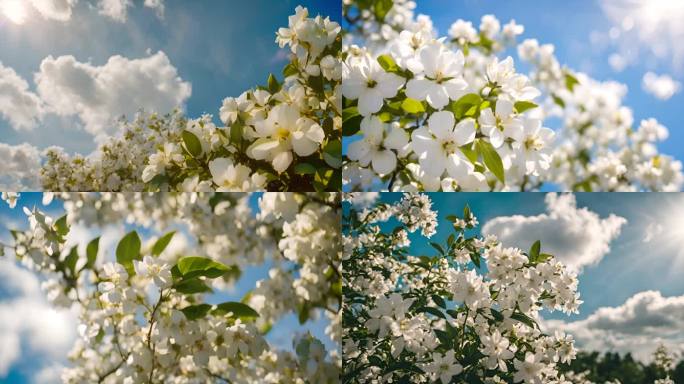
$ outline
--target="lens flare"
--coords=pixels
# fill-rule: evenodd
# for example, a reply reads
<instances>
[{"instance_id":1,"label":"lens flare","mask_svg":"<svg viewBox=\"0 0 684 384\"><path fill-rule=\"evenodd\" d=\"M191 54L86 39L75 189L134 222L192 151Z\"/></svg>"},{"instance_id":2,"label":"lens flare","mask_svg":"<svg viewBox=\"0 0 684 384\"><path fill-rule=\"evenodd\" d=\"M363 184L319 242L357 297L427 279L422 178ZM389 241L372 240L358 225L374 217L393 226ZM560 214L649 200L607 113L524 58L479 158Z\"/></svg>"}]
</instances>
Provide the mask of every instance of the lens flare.
<instances>
[{"instance_id":1,"label":"lens flare","mask_svg":"<svg viewBox=\"0 0 684 384\"><path fill-rule=\"evenodd\" d=\"M16 24L22 24L26 21L27 17L27 13L26 4L24 0L0 0L0 9L4 15L6 17L12 22Z\"/></svg>"}]
</instances>

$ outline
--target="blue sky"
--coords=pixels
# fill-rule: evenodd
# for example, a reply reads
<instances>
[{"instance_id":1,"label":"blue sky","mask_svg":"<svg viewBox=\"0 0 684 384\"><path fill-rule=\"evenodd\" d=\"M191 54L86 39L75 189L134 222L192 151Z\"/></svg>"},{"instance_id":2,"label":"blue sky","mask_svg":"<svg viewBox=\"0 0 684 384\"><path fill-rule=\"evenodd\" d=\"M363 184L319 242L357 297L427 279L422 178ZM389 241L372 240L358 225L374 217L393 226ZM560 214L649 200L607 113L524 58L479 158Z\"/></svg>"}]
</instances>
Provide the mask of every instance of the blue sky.
<instances>
[{"instance_id":1,"label":"blue sky","mask_svg":"<svg viewBox=\"0 0 684 384\"><path fill-rule=\"evenodd\" d=\"M604 242L609 248L594 254L592 263L585 264L578 275L581 298L584 302L579 309L579 314L568 316L561 313L542 313L544 319L562 320L566 330L599 328L607 334L620 331L621 321L630 324L645 324L660 316L665 316L668 310L658 306L664 300L658 300L638 310L629 309L634 305L627 301L645 291L657 291L671 302L684 302L684 286L680 283L684 265L684 195L680 193L578 193L572 196L556 195L572 202L573 196L577 204L561 207L566 213L565 221L550 217L549 208L552 204L545 203L546 193L429 193L439 220L437 232L430 240L443 244L453 231L445 216L452 214L461 215L466 202L479 220L479 225L470 235L480 234L485 225L513 217L515 222L507 221L504 228L523 237L541 240L542 251L555 250L554 255L568 264L575 262L579 255L573 253L580 249L585 254L599 248L601 231L609 226L605 220L611 215L625 220L619 231ZM624 344L613 348L622 351L631 351L646 356L652 352L638 337L646 337L648 329L635 332L624 334L616 333L626 340ZM409 254L433 256L437 253L418 232L409 236L412 241ZM606 319L598 326L594 325L601 316L595 314L602 307L618 308L619 315ZM684 344L681 325L675 325L670 340L681 349ZM533 240L524 240L515 244L517 239L503 238L504 245L520 247L527 252ZM390 203L398 201L402 195L398 193L382 193L379 200ZM390 231L397 224L391 221L383 226ZM591 341L582 339L583 335L576 335L580 345ZM587 326L587 319L592 316L592 323ZM608 349L608 342L598 347ZM595 244L585 249L580 245ZM670 324L667 318L662 324Z\"/></svg>"},{"instance_id":2,"label":"blue sky","mask_svg":"<svg viewBox=\"0 0 684 384\"><path fill-rule=\"evenodd\" d=\"M266 82L270 71L280 77L287 55L278 54L279 49L275 41L275 33L279 27L287 27L288 18L298 4L308 7L311 15L324 14L338 21L341 7L339 1L317 0L253 0L246 2L214 0L192 1L166 0L163 19L156 17L154 10L142 6L142 0L134 0L135 6L128 10L128 21L122 23L99 14L95 8L96 0L78 1L69 22L42 19L33 11L24 24L16 25L0 14L0 61L6 67L12 68L29 83L29 90L35 93L34 73L38 72L41 61L48 56L72 55L80 62L89 62L97 66L104 65L111 56L118 55L131 59L140 59L160 51L165 53L181 78L192 85L192 94L186 103L186 111L194 118L205 112L217 115L223 99L228 96L237 96L244 91ZM76 125L82 123L74 116L61 117L50 115L31 131L12 129L8 121L0 118L0 142L15 145L26 141L42 149L49 145L59 145L71 152L90 153L95 147L92 137Z\"/></svg>"},{"instance_id":3,"label":"blue sky","mask_svg":"<svg viewBox=\"0 0 684 384\"><path fill-rule=\"evenodd\" d=\"M47 208L41 205L42 193L22 193L16 208L11 210L5 202L0 201L0 242L11 243L8 229L23 229L29 226L21 207L26 206L30 208L36 206L56 219L63 214L61 201L56 199ZM327 317L321 315L318 319L301 326L294 314L286 316L273 326L272 330L267 336L268 342L273 346L283 349L292 350L292 342L294 335L309 331L315 336L322 340L329 350L335 348L334 344L325 334L325 329L328 323ZM37 370L36 361L41 362L37 365L45 367L55 363L67 363L66 359L50 357L43 354L33 352L26 346L31 342L22 334L22 353L20 359L12 365L6 377L0 377L0 382L29 382ZM245 268L241 277L236 283L233 290L229 292L215 292L207 297L207 302L215 304L226 301L238 301L250 290L254 288L257 280L268 278L268 274L271 264L267 262L262 265ZM0 281L0 306L8 300L16 298L16 288L12 282ZM144 228L137 228L126 224L125 231L137 229L143 239L159 235L155 232ZM256 194L251 197L250 202L254 212L258 211L257 202L260 194ZM107 249L110 254L115 253L116 241ZM97 230L88 239L101 235L103 231ZM0 342L4 341L2 336L3 327L0 323ZM4 263L0 268L10 268Z\"/></svg>"}]
</instances>

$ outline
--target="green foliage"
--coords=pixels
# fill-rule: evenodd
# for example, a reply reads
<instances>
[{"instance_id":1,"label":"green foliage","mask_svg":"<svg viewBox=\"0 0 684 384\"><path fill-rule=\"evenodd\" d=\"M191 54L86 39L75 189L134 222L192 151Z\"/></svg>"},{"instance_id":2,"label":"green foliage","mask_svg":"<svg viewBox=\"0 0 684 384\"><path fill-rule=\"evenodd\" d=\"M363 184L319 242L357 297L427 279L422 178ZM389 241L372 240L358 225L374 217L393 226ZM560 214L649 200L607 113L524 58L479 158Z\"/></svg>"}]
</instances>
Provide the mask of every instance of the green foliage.
<instances>
[{"instance_id":1,"label":"green foliage","mask_svg":"<svg viewBox=\"0 0 684 384\"><path fill-rule=\"evenodd\" d=\"M455 101L451 101L446 108L454 113L456 119L460 120L466 117L476 117L478 112L479 112L479 108L483 101L480 95L473 93L467 94Z\"/></svg>"},{"instance_id":2,"label":"green foliage","mask_svg":"<svg viewBox=\"0 0 684 384\"><path fill-rule=\"evenodd\" d=\"M504 172L503 163L498 153L491 143L483 140L476 140L476 144L477 152L481 154L485 165L502 183L505 183L505 177Z\"/></svg>"},{"instance_id":3,"label":"green foliage","mask_svg":"<svg viewBox=\"0 0 684 384\"><path fill-rule=\"evenodd\" d=\"M84 268L92 269L95 264L97 256L99 249L99 245L100 237L97 237L89 242L86 249L87 261Z\"/></svg>"},{"instance_id":4,"label":"green foliage","mask_svg":"<svg viewBox=\"0 0 684 384\"><path fill-rule=\"evenodd\" d=\"M220 277L231 271L231 268L208 258L202 257L183 257L178 261L177 266L178 270L184 279L190 279L196 277L202 276L210 278L215 278Z\"/></svg>"},{"instance_id":5,"label":"green foliage","mask_svg":"<svg viewBox=\"0 0 684 384\"><path fill-rule=\"evenodd\" d=\"M202 152L202 147L200 141L195 134L189 131L185 130L182 133L182 138L184 143L184 147L191 156L196 157L201 156Z\"/></svg>"},{"instance_id":6,"label":"green foliage","mask_svg":"<svg viewBox=\"0 0 684 384\"><path fill-rule=\"evenodd\" d=\"M522 113L528 110L538 107L538 105L532 102L528 101L516 101L514 105L515 110L519 113Z\"/></svg>"},{"instance_id":7,"label":"green foliage","mask_svg":"<svg viewBox=\"0 0 684 384\"><path fill-rule=\"evenodd\" d=\"M218 304L211 314L218 315L226 315L232 312L232 317L238 318L244 321L250 321L255 319L260 316L254 309L247 305L243 303L237 302L223 302L225 303Z\"/></svg>"},{"instance_id":8,"label":"green foliage","mask_svg":"<svg viewBox=\"0 0 684 384\"><path fill-rule=\"evenodd\" d=\"M181 309L181 310L188 320L195 320L206 316L209 311L212 307L211 305L207 304L199 304L197 305L192 305Z\"/></svg>"},{"instance_id":9,"label":"green foliage","mask_svg":"<svg viewBox=\"0 0 684 384\"><path fill-rule=\"evenodd\" d=\"M175 231L170 231L172 232L167 233L158 239L153 246L151 252L152 255L157 256L161 254L166 248L172 239L175 233Z\"/></svg>"},{"instance_id":10,"label":"green foliage","mask_svg":"<svg viewBox=\"0 0 684 384\"><path fill-rule=\"evenodd\" d=\"M386 54L384 55L379 56L377 60L381 67L387 72L399 72L399 68L394 59L389 55Z\"/></svg>"},{"instance_id":11,"label":"green foliage","mask_svg":"<svg viewBox=\"0 0 684 384\"><path fill-rule=\"evenodd\" d=\"M141 245L141 241L136 231L131 231L121 239L116 248L116 258L118 263L125 267L129 275L135 275L135 271L133 265L133 260L139 260L142 258L140 253Z\"/></svg>"}]
</instances>

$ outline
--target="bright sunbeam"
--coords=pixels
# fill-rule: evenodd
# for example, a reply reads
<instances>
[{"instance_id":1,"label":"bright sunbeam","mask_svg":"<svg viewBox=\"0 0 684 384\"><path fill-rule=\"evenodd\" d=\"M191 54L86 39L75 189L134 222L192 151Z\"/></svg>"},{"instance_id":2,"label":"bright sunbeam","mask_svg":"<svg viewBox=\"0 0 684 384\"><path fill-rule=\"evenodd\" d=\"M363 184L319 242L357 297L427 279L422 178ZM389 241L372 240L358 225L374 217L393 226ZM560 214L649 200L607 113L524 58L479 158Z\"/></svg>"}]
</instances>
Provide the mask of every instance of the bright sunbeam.
<instances>
[{"instance_id":1,"label":"bright sunbeam","mask_svg":"<svg viewBox=\"0 0 684 384\"><path fill-rule=\"evenodd\" d=\"M27 15L26 3L25 0L0 0L0 8L3 14L11 21L16 24L22 24L26 21Z\"/></svg>"}]
</instances>

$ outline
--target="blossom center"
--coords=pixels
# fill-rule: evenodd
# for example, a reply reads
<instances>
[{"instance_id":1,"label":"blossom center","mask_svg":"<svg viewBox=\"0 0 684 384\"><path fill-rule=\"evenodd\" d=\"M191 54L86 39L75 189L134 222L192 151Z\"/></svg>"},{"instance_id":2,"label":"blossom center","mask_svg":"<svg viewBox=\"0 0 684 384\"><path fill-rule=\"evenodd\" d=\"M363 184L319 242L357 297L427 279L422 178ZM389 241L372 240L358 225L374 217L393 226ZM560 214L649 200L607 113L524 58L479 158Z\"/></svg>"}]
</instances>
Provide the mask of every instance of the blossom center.
<instances>
[{"instance_id":1,"label":"blossom center","mask_svg":"<svg viewBox=\"0 0 684 384\"><path fill-rule=\"evenodd\" d=\"M529 150L540 151L543 147L543 141L537 136L530 136L525 140L524 144L526 149Z\"/></svg>"},{"instance_id":2,"label":"blossom center","mask_svg":"<svg viewBox=\"0 0 684 384\"><path fill-rule=\"evenodd\" d=\"M289 129L283 127L279 127L276 132L276 135L279 140L285 140L289 138L290 134L290 130L287 130Z\"/></svg>"},{"instance_id":3,"label":"blossom center","mask_svg":"<svg viewBox=\"0 0 684 384\"><path fill-rule=\"evenodd\" d=\"M458 146L454 141L450 140L449 141L445 141L442 145L443 149L446 153L450 155L456 153Z\"/></svg>"}]
</instances>

